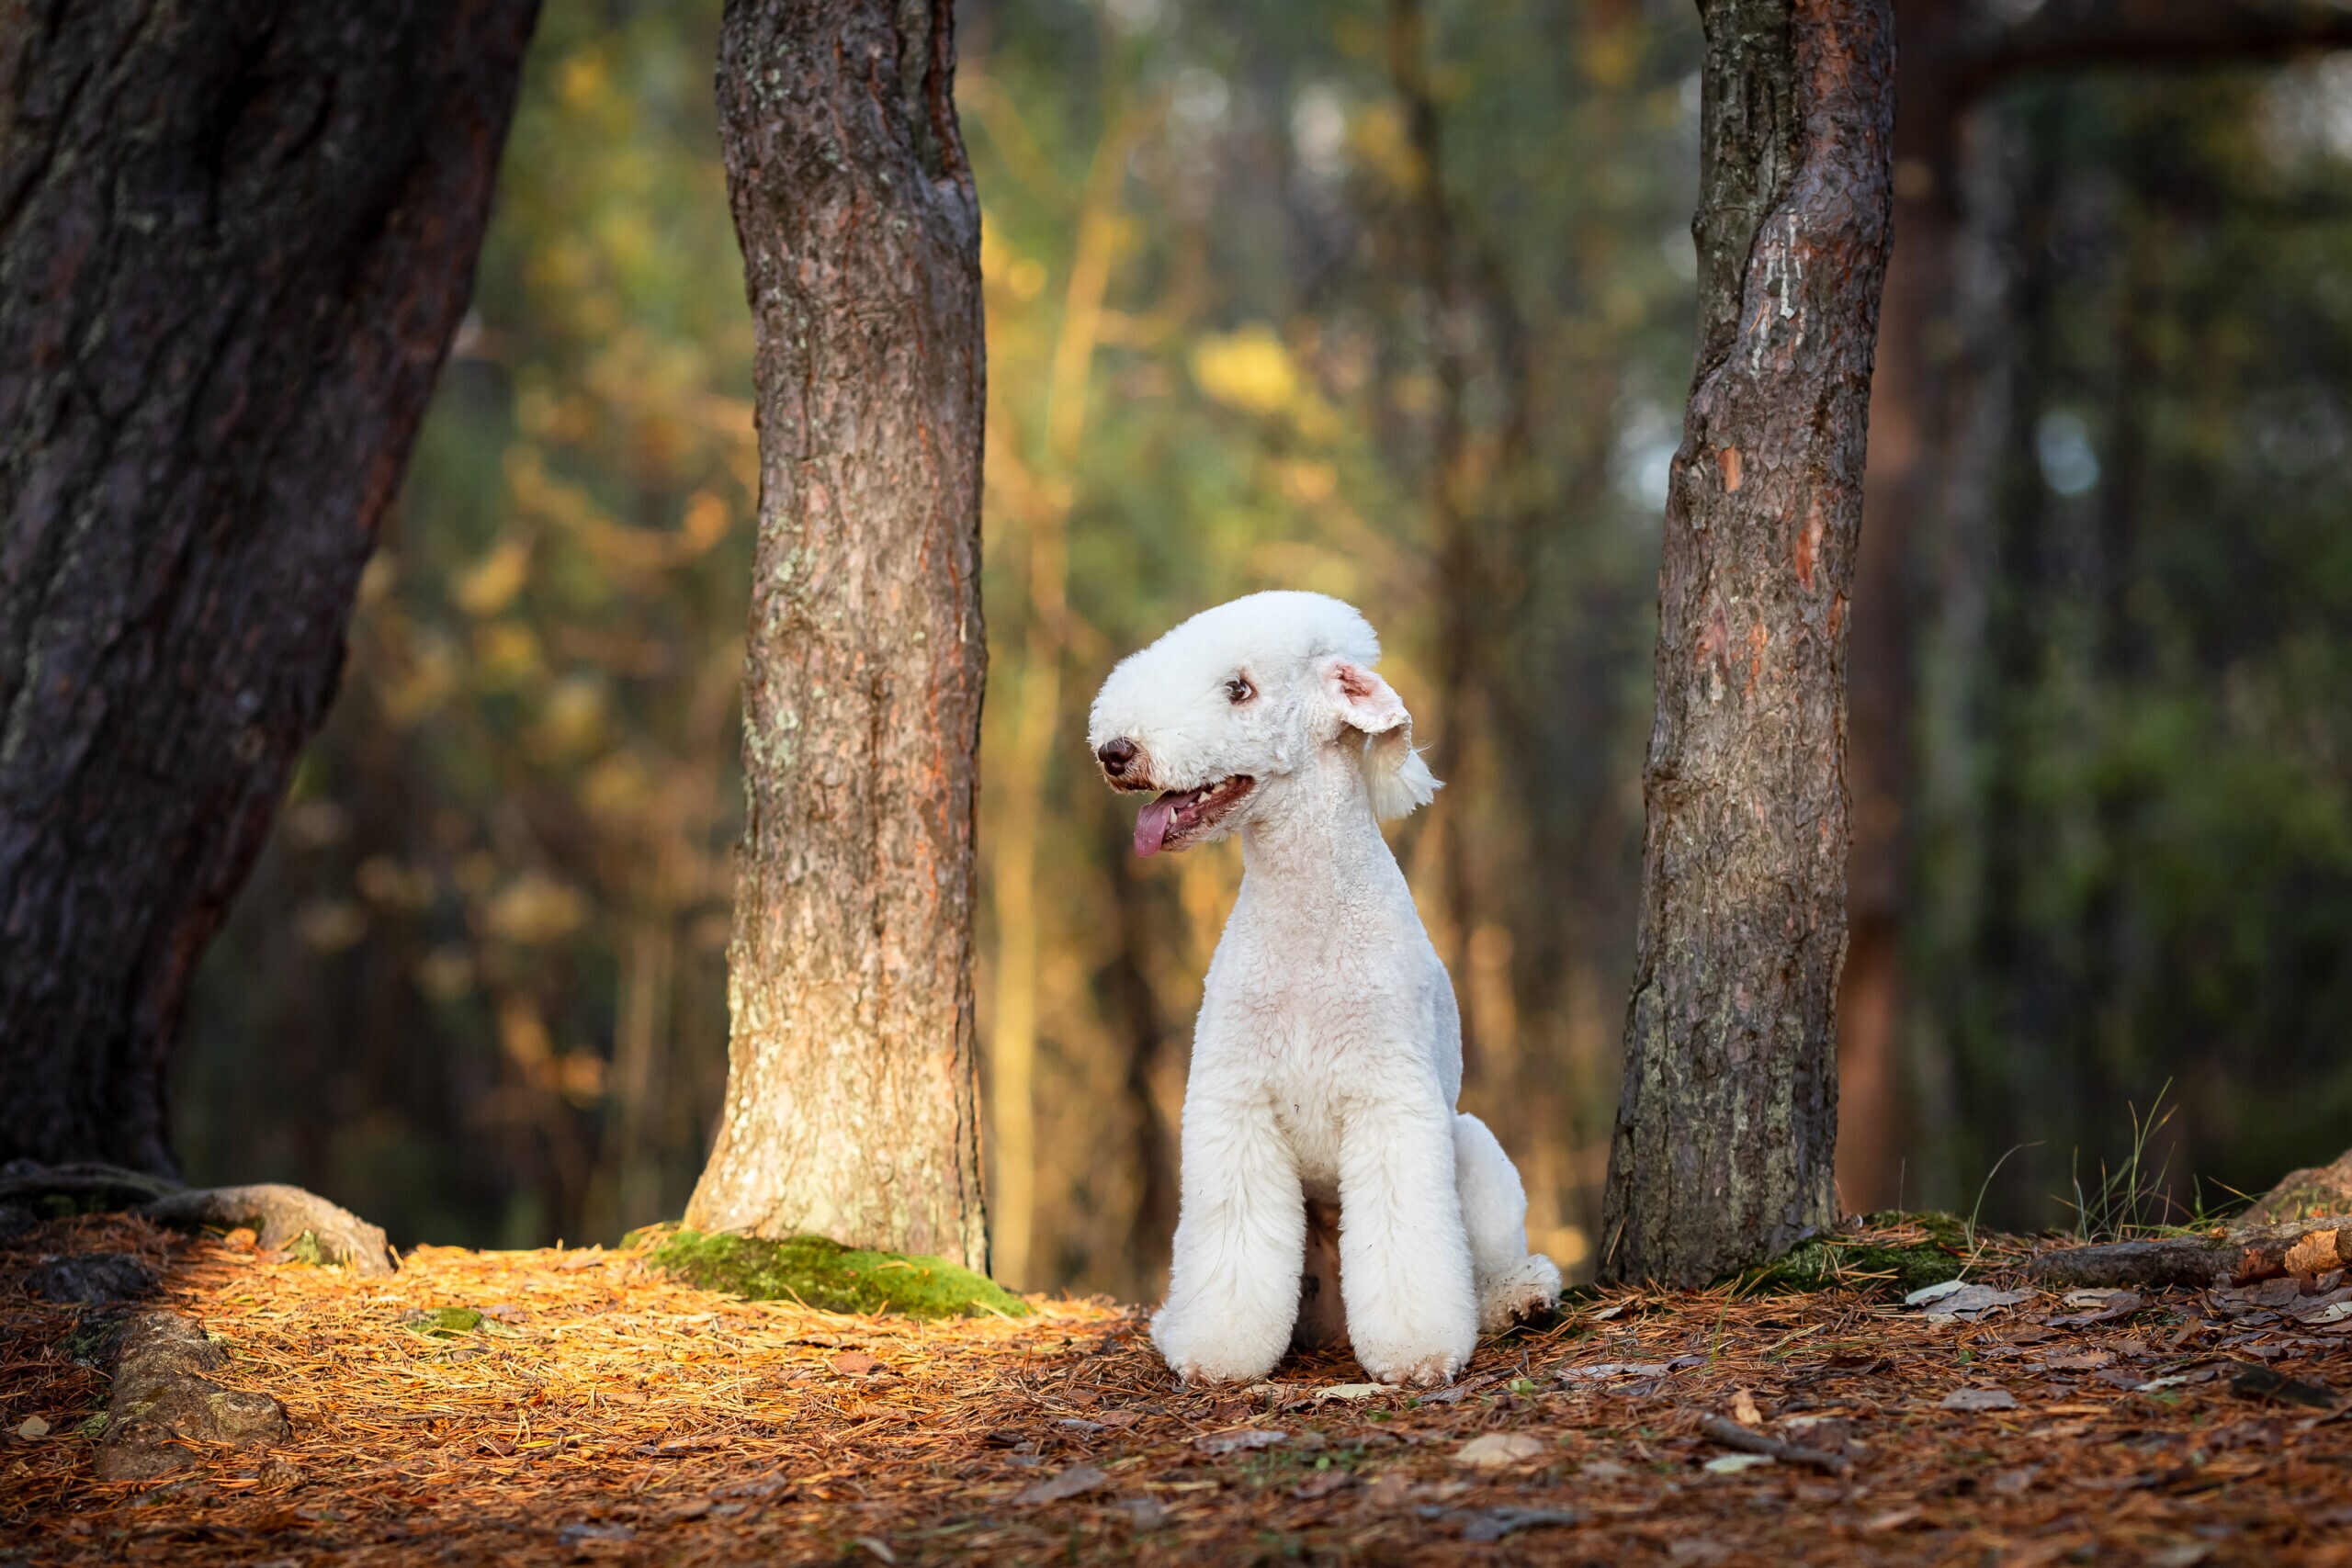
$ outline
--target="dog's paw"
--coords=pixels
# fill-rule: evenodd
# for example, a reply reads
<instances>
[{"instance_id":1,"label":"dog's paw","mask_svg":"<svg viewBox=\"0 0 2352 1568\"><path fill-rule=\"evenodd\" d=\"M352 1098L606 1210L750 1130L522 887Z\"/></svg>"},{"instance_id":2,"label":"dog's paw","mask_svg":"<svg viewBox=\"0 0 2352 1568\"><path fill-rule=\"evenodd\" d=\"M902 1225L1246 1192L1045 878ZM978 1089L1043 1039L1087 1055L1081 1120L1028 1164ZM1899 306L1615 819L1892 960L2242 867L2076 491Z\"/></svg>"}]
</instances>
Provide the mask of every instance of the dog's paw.
<instances>
[{"instance_id":1,"label":"dog's paw","mask_svg":"<svg viewBox=\"0 0 2352 1568\"><path fill-rule=\"evenodd\" d=\"M1435 1388L1451 1382L1462 1365L1462 1359L1451 1353L1440 1353L1403 1362L1366 1368L1382 1382L1388 1385Z\"/></svg>"},{"instance_id":2,"label":"dog's paw","mask_svg":"<svg viewBox=\"0 0 2352 1568\"><path fill-rule=\"evenodd\" d=\"M1557 1307L1561 1286L1558 1269L1552 1260L1541 1254L1532 1254L1503 1274L1484 1283L1480 1302L1480 1332L1495 1334L1549 1314Z\"/></svg>"},{"instance_id":3,"label":"dog's paw","mask_svg":"<svg viewBox=\"0 0 2352 1568\"><path fill-rule=\"evenodd\" d=\"M1151 1337L1169 1366L1186 1385L1194 1387L1261 1381L1272 1371L1281 1352L1267 1356L1261 1348L1238 1342L1230 1331L1198 1328L1192 1314L1174 1315L1165 1309L1153 1321Z\"/></svg>"}]
</instances>

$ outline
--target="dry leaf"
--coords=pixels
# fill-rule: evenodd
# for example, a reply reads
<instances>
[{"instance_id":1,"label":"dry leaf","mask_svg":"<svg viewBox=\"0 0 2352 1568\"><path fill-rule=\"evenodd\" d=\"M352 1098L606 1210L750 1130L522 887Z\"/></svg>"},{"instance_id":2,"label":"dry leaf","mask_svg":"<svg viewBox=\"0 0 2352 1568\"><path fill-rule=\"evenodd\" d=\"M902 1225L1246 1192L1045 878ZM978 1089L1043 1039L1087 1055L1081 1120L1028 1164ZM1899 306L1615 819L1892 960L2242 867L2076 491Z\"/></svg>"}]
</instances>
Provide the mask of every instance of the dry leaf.
<instances>
[{"instance_id":1,"label":"dry leaf","mask_svg":"<svg viewBox=\"0 0 2352 1568\"><path fill-rule=\"evenodd\" d=\"M1489 1433L1464 1443L1453 1456L1455 1462L1480 1468L1500 1467L1522 1463L1544 1457L1550 1450L1548 1445L1535 1438L1515 1433Z\"/></svg>"},{"instance_id":2,"label":"dry leaf","mask_svg":"<svg viewBox=\"0 0 2352 1568\"><path fill-rule=\"evenodd\" d=\"M875 1357L863 1351L849 1350L840 1353L831 1359L829 1364L833 1371L843 1376L864 1376L876 1371L880 1364Z\"/></svg>"},{"instance_id":3,"label":"dry leaf","mask_svg":"<svg viewBox=\"0 0 2352 1568\"><path fill-rule=\"evenodd\" d=\"M1103 1470L1090 1464L1080 1464L1025 1487L1012 1498L1013 1504L1022 1506L1037 1505L1066 1500L1095 1491L1107 1483L1108 1478Z\"/></svg>"},{"instance_id":4,"label":"dry leaf","mask_svg":"<svg viewBox=\"0 0 2352 1568\"><path fill-rule=\"evenodd\" d=\"M1484 1509L1462 1510L1447 1517L1460 1520L1464 1541L1483 1543L1496 1541L1521 1529L1547 1525L1571 1525L1581 1521L1581 1516L1569 1510L1506 1506Z\"/></svg>"},{"instance_id":5,"label":"dry leaf","mask_svg":"<svg viewBox=\"0 0 2352 1568\"><path fill-rule=\"evenodd\" d=\"M1235 1452L1262 1449L1279 1445L1288 1438L1289 1433L1275 1429L1242 1428L1201 1436L1193 1439L1193 1446L1201 1451L1211 1456L1222 1456Z\"/></svg>"},{"instance_id":6,"label":"dry leaf","mask_svg":"<svg viewBox=\"0 0 2352 1568\"><path fill-rule=\"evenodd\" d=\"M1732 1402L1730 1414L1733 1419L1745 1427L1760 1429L1764 1424L1764 1418L1750 1391L1743 1388L1736 1391Z\"/></svg>"},{"instance_id":7,"label":"dry leaf","mask_svg":"<svg viewBox=\"0 0 2352 1568\"><path fill-rule=\"evenodd\" d=\"M1384 1385L1376 1383L1351 1383L1319 1387L1315 1390L1313 1396L1317 1403L1329 1400L1359 1401L1394 1391Z\"/></svg>"},{"instance_id":8,"label":"dry leaf","mask_svg":"<svg viewBox=\"0 0 2352 1568\"><path fill-rule=\"evenodd\" d=\"M1115 1499L1110 1506L1114 1510L1125 1514L1132 1527L1138 1530L1149 1530L1159 1529L1168 1521L1167 1509L1156 1500L1148 1496Z\"/></svg>"},{"instance_id":9,"label":"dry leaf","mask_svg":"<svg viewBox=\"0 0 2352 1568\"><path fill-rule=\"evenodd\" d=\"M1334 1469L1316 1472L1292 1490L1291 1496L1300 1500L1311 1500L1322 1497L1354 1484L1356 1480L1352 1473L1344 1470Z\"/></svg>"},{"instance_id":10,"label":"dry leaf","mask_svg":"<svg viewBox=\"0 0 2352 1568\"><path fill-rule=\"evenodd\" d=\"M1939 1408L1957 1412L1973 1413L2017 1409L2018 1405L2013 1395L2003 1390L1973 1387L1958 1389L1946 1395L1939 1403Z\"/></svg>"}]
</instances>

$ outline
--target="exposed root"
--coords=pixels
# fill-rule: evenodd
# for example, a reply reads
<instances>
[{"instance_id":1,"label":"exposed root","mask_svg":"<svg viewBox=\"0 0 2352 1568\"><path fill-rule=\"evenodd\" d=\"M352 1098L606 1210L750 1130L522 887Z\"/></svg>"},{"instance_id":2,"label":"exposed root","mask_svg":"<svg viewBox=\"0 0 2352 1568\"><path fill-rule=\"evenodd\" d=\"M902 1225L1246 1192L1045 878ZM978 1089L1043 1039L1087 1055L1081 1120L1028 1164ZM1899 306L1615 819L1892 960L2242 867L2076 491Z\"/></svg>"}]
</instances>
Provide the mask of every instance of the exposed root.
<instances>
[{"instance_id":1,"label":"exposed root","mask_svg":"<svg viewBox=\"0 0 2352 1568\"><path fill-rule=\"evenodd\" d=\"M2352 1267L2352 1218L2325 1218L2214 1235L2169 1236L2054 1249L2037 1254L2027 1265L2028 1275L2039 1283L2098 1287L2134 1285L2199 1287L2210 1285L2238 1285L2290 1274L2315 1275Z\"/></svg>"}]
</instances>

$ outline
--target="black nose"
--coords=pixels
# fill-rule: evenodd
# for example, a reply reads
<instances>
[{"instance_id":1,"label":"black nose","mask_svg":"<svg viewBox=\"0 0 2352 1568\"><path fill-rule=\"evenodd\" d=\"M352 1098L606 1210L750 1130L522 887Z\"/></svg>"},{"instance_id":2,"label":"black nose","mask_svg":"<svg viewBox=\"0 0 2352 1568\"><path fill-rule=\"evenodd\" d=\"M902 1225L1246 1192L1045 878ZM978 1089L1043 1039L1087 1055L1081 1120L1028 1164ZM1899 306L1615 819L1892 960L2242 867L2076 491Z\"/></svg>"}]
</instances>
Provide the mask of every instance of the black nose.
<instances>
[{"instance_id":1,"label":"black nose","mask_svg":"<svg viewBox=\"0 0 2352 1568\"><path fill-rule=\"evenodd\" d=\"M1114 781L1123 778L1138 755L1138 748L1131 741L1123 737L1107 742L1098 750L1097 756L1105 775Z\"/></svg>"}]
</instances>

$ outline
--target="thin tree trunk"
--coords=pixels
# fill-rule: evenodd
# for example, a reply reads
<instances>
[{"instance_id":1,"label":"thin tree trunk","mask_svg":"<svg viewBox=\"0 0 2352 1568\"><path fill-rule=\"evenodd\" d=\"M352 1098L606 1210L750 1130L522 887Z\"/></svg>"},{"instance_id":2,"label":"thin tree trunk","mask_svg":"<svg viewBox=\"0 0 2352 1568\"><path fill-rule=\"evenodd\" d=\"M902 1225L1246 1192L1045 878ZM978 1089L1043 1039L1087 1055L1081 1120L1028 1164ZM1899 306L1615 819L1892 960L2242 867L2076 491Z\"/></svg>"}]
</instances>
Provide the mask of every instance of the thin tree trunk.
<instances>
[{"instance_id":1,"label":"thin tree trunk","mask_svg":"<svg viewBox=\"0 0 2352 1568\"><path fill-rule=\"evenodd\" d=\"M842 1242L985 1265L971 977L975 761L986 655L978 604L978 511L984 397L978 205L952 102L953 39L950 0L729 0L722 27L718 81L723 149L756 332L755 382L763 479L745 672L743 758L750 798L729 955L731 1027L729 1084L716 1145L685 1215L698 1228L826 1235Z\"/></svg>"},{"instance_id":2,"label":"thin tree trunk","mask_svg":"<svg viewBox=\"0 0 2352 1568\"><path fill-rule=\"evenodd\" d=\"M1414 265L1426 310L1435 392L1428 458L1427 493L1437 603L1435 723L1431 769L1453 787L1442 806L1425 817L1419 831L1439 835L1433 845L1444 929L1437 935L1455 979L1464 1049L1473 1078L1479 1077L1488 1018L1469 978L1471 938L1477 922L1473 878L1470 767L1481 725L1483 661L1480 625L1492 615L1473 515L1471 435L1466 411L1473 324L1462 285L1456 220L1444 185L1442 120L1430 75L1428 24L1421 0L1391 0L1386 28L1390 81L1403 109L1414 182L1408 209Z\"/></svg>"},{"instance_id":3,"label":"thin tree trunk","mask_svg":"<svg viewBox=\"0 0 2352 1568\"><path fill-rule=\"evenodd\" d=\"M1124 1257L1135 1296L1155 1300L1164 1290L1180 1198L1176 1130L1161 1107L1156 1085L1170 1040L1178 1036L1153 987L1144 957L1155 942L1164 942L1167 923L1155 919L1154 895L1134 869L1138 863L1126 852L1132 834L1122 814L1106 816L1107 838L1102 863L1110 867L1117 945L1100 979L1107 1011L1126 1051L1121 1090L1133 1127L1136 1195Z\"/></svg>"},{"instance_id":4,"label":"thin tree trunk","mask_svg":"<svg viewBox=\"0 0 2352 1568\"><path fill-rule=\"evenodd\" d=\"M1905 1010L1903 918L1907 886L1906 804L1912 792L1916 663L1913 520L1930 508L1939 482L1950 376L1960 104L1951 73L1958 15L1947 0L1896 0L1899 110L1894 131L1894 240L1886 274L1870 409L1868 463L1854 582L1850 658L1849 773L1853 817L1849 897L1849 939L1838 1010L1839 1109L1837 1179L1841 1207L1864 1212L1893 1206L1902 1196L1906 1125L1900 1032Z\"/></svg>"},{"instance_id":5,"label":"thin tree trunk","mask_svg":"<svg viewBox=\"0 0 2352 1568\"><path fill-rule=\"evenodd\" d=\"M2125 0L2051 0L2014 18L1946 0L1896 0L1899 49L1894 243L1887 275L1872 398L1864 519L1855 581L1849 761L1854 806L1849 948L1838 1008L1840 1100L1838 1194L1846 1207L1868 1211L1897 1201L1912 1119L1904 1095L1905 911L1909 902L1917 629L1927 620L1911 584L1921 570L1917 541L1932 536L1955 423L1954 254L1962 221L1957 167L1962 130L1976 101L2018 73L2126 64L2197 68L2352 42L2352 17L2330 0L2207 0L2192 6Z\"/></svg>"},{"instance_id":6,"label":"thin tree trunk","mask_svg":"<svg viewBox=\"0 0 2352 1568\"><path fill-rule=\"evenodd\" d=\"M1036 1136L1035 1087L1039 1016L1038 863L1053 747L1062 733L1061 667L1069 634L1066 520L1077 485L1108 290L1118 245L1121 193L1139 118L1130 114L1106 130L1095 152L1080 209L1046 390L1044 469L1024 486L1025 504L1015 508L1026 546L1028 604L1001 782L1002 826L994 842L990 883L997 941L994 1001L987 1062L996 1187L994 1245L999 1277L1019 1288L1031 1288L1040 1165ZM1007 429L1010 420L999 427L1001 457Z\"/></svg>"},{"instance_id":7,"label":"thin tree trunk","mask_svg":"<svg viewBox=\"0 0 2352 1568\"><path fill-rule=\"evenodd\" d=\"M1701 204L1693 227L1701 263L1699 353L1683 441L1673 466L1662 561L1656 720L1646 773L1644 899L1623 1092L1608 1183L1602 1277L1695 1284L1773 1255L1834 1219L1835 998L1845 935L1844 637L1860 502L1871 355L1889 230L1894 38L1888 0L1706 0Z\"/></svg>"},{"instance_id":8,"label":"thin tree trunk","mask_svg":"<svg viewBox=\"0 0 2352 1568\"><path fill-rule=\"evenodd\" d=\"M361 11L260 0L163 6L95 2L0 9L0 1159L100 1160L168 1172L163 1074L195 967L263 841L291 769L336 689L352 598L469 286L537 0L396 0Z\"/></svg>"}]
</instances>

